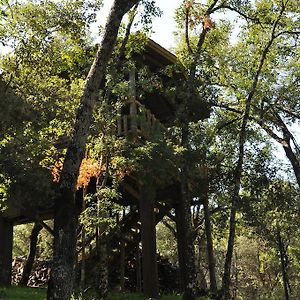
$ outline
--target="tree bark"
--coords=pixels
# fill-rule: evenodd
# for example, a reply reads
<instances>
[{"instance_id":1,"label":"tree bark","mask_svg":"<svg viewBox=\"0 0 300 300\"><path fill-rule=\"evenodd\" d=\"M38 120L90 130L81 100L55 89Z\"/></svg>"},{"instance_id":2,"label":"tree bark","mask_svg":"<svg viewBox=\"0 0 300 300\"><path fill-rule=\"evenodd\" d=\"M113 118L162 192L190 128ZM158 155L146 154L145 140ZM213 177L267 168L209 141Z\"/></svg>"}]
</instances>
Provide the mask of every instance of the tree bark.
<instances>
[{"instance_id":1,"label":"tree bark","mask_svg":"<svg viewBox=\"0 0 300 300\"><path fill-rule=\"evenodd\" d=\"M187 178L188 174L188 170L184 167L188 165L182 163L181 184L181 199L178 201L176 209L176 222L178 238L178 249L179 263L181 276L181 283L183 295L183 300L191 300L195 299L196 288L195 283L196 278L195 267L194 239L193 232L191 216L191 199L190 194L188 190L188 182Z\"/></svg>"},{"instance_id":2,"label":"tree bark","mask_svg":"<svg viewBox=\"0 0 300 300\"><path fill-rule=\"evenodd\" d=\"M100 238L97 259L98 257L97 271L96 269L97 274L96 279L97 277L97 292L99 299L105 299L107 296L109 291L108 288L108 251L106 234L104 233L103 233Z\"/></svg>"},{"instance_id":3,"label":"tree bark","mask_svg":"<svg viewBox=\"0 0 300 300\"><path fill-rule=\"evenodd\" d=\"M20 281L20 285L27 286L32 269L33 266L36 253L38 238L38 236L43 227L40 223L35 223L31 233L30 240L30 249L28 257L25 265L23 270L22 277Z\"/></svg>"},{"instance_id":4,"label":"tree bark","mask_svg":"<svg viewBox=\"0 0 300 300\"><path fill-rule=\"evenodd\" d=\"M80 278L80 285L81 291L84 291L85 287L86 279L86 241L86 233L85 226L86 225L82 224L81 235L82 250L81 251L81 259ZM85 203L86 189L84 186L83 190L83 194L82 211L85 211L86 207Z\"/></svg>"},{"instance_id":5,"label":"tree bark","mask_svg":"<svg viewBox=\"0 0 300 300\"><path fill-rule=\"evenodd\" d=\"M197 278L196 283L197 281L197 287L200 293L200 295L207 295L208 291L208 287L206 279L206 275L204 269L202 265L203 258L204 258L206 254L206 249L205 251L206 245L206 244L204 240L205 238L206 237L202 235L197 237L198 250L197 265L197 269L196 274L197 272Z\"/></svg>"},{"instance_id":6,"label":"tree bark","mask_svg":"<svg viewBox=\"0 0 300 300\"><path fill-rule=\"evenodd\" d=\"M294 137L278 113L274 113L275 117L275 123L278 125L282 132L283 136L282 143L281 143L286 154L286 155L290 162L293 168L296 179L299 186L300 188L300 163L298 158L294 152L291 146L291 139L294 143L296 147L297 145Z\"/></svg>"},{"instance_id":7,"label":"tree bark","mask_svg":"<svg viewBox=\"0 0 300 300\"><path fill-rule=\"evenodd\" d=\"M84 155L95 103L99 98L99 93L107 64L113 50L116 40L121 21L125 13L140 1L134 0L127 1L119 0L115 0L112 6L104 32L102 40L92 66L86 80L85 86L77 112L75 124L72 139L67 151L61 175L59 196L55 199L54 228L54 253L51 284L49 285L47 299L50 300L69 300L71 296L73 285L75 256L76 242L76 228L78 219L75 202L75 191L80 165Z\"/></svg>"},{"instance_id":8,"label":"tree bark","mask_svg":"<svg viewBox=\"0 0 300 300\"><path fill-rule=\"evenodd\" d=\"M287 269L287 264L284 246L284 244L279 230L278 229L277 236L277 240L278 248L280 253L280 257L282 274L284 288L285 300L289 300L289 287Z\"/></svg>"},{"instance_id":9,"label":"tree bark","mask_svg":"<svg viewBox=\"0 0 300 300\"><path fill-rule=\"evenodd\" d=\"M283 148L285 152L287 157L291 163L291 164L293 168L296 179L299 186L300 188L300 164L298 159L291 147L290 144L286 144L288 145L284 145Z\"/></svg>"},{"instance_id":10,"label":"tree bark","mask_svg":"<svg viewBox=\"0 0 300 300\"><path fill-rule=\"evenodd\" d=\"M207 242L207 252L208 264L210 280L210 292L212 296L213 300L217 295L217 285L216 278L215 259L213 245L212 233L211 226L210 214L208 202L208 194L203 200L204 211L205 225L205 230Z\"/></svg>"}]
</instances>

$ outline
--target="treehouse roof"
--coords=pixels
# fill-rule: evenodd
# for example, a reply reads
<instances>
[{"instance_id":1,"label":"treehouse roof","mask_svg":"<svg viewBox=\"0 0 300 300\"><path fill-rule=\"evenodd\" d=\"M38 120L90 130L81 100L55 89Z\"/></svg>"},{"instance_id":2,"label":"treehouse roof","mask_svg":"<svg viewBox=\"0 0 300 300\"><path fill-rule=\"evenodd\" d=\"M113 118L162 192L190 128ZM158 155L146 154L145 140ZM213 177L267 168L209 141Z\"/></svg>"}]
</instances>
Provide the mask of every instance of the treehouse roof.
<instances>
[{"instance_id":1,"label":"treehouse roof","mask_svg":"<svg viewBox=\"0 0 300 300\"><path fill-rule=\"evenodd\" d=\"M172 97L161 91L154 91L153 93L148 93L143 102L145 106L151 110L151 111L160 122L164 124L170 124L174 121L176 112L182 100L177 96ZM176 64L178 60L175 55L151 39L148 39L145 49L139 61L144 65L148 66L151 71L155 73L158 73L168 66ZM197 91L195 91L195 96L189 104L191 106L190 113L190 121L196 121L208 118L210 113L208 104L197 96ZM182 65L182 70L177 69L176 71L172 72L172 79L160 72L160 77L162 80L163 84L167 89L171 85L176 86L183 85L187 78Z\"/></svg>"}]
</instances>

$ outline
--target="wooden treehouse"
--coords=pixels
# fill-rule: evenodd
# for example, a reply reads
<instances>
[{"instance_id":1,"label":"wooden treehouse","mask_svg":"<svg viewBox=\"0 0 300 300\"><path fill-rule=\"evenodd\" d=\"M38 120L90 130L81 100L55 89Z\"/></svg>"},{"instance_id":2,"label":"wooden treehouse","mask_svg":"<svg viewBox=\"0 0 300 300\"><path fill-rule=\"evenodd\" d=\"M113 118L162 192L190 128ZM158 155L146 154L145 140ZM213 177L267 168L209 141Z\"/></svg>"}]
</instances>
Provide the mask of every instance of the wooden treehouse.
<instances>
[{"instance_id":1,"label":"wooden treehouse","mask_svg":"<svg viewBox=\"0 0 300 300\"><path fill-rule=\"evenodd\" d=\"M137 273L136 286L142 286L143 292L150 297L158 296L158 278L156 244L156 234L155 225L174 208L180 199L180 185L174 180L172 185L162 187L145 184L133 176L127 175L122 182L120 191L123 195L118 203L124 206L123 214L116 216L118 224L117 229L112 230L109 234L110 246L114 254L109 260L118 262L114 264L119 266L120 286L124 289L124 260L134 252L136 264L142 263L142 268L135 267L143 271L141 275ZM168 127L174 121L177 107L174 101L161 93L153 91L141 99L137 97L136 85L137 77L134 68L129 74L129 91L128 99L120 109L119 117L116 126L116 134L121 137L140 136L142 141L148 138L153 131ZM24 205L21 197L17 199L10 199L7 209L0 216L0 285L6 285L11 283L12 251L14 225L38 221L44 225L44 220L53 218L53 203L50 199L48 203L38 204L32 201L30 205ZM176 57L171 53L153 41L149 40L143 53L138 55L137 65L147 65L153 74L176 62ZM197 118L202 119L208 115L208 108L204 105ZM90 189L94 189L95 180L91 180ZM186 80L183 75L177 80ZM140 242L142 247L140 252Z\"/></svg>"}]
</instances>

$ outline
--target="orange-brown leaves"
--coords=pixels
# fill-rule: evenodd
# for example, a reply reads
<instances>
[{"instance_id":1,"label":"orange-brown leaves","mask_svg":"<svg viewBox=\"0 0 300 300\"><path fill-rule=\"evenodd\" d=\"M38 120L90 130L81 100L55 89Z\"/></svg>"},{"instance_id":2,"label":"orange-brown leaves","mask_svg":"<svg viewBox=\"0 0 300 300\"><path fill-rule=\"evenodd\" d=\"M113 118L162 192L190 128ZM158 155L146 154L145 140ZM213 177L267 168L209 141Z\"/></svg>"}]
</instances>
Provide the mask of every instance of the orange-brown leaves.
<instances>
[{"instance_id":1,"label":"orange-brown leaves","mask_svg":"<svg viewBox=\"0 0 300 300\"><path fill-rule=\"evenodd\" d=\"M86 187L89 183L90 179L93 177L99 177L102 172L104 171L104 167L99 165L100 164L93 160L92 159L84 158L81 163L79 175L77 181L77 189L82 187ZM55 164L51 171L53 177L53 181L55 182L59 182L60 177L60 173L62 169L64 163L60 160L58 160Z\"/></svg>"},{"instance_id":2,"label":"orange-brown leaves","mask_svg":"<svg viewBox=\"0 0 300 300\"><path fill-rule=\"evenodd\" d=\"M186 0L184 4L187 9L191 8L193 6L194 2L193 0L187 0L187 2Z\"/></svg>"},{"instance_id":3,"label":"orange-brown leaves","mask_svg":"<svg viewBox=\"0 0 300 300\"><path fill-rule=\"evenodd\" d=\"M103 170L97 162L91 159L84 158L82 162L80 168L80 172L77 181L77 188L84 187L86 187L92 177L98 177L101 173Z\"/></svg>"},{"instance_id":4,"label":"orange-brown leaves","mask_svg":"<svg viewBox=\"0 0 300 300\"><path fill-rule=\"evenodd\" d=\"M215 27L215 23L211 20L210 16L206 15L204 18L203 23L203 28L206 30L208 30Z\"/></svg>"},{"instance_id":5,"label":"orange-brown leaves","mask_svg":"<svg viewBox=\"0 0 300 300\"><path fill-rule=\"evenodd\" d=\"M60 173L62 169L63 165L63 164L62 160L57 160L54 165L52 169L51 168L51 173L53 178L53 182L54 182L58 183L60 178Z\"/></svg>"}]
</instances>

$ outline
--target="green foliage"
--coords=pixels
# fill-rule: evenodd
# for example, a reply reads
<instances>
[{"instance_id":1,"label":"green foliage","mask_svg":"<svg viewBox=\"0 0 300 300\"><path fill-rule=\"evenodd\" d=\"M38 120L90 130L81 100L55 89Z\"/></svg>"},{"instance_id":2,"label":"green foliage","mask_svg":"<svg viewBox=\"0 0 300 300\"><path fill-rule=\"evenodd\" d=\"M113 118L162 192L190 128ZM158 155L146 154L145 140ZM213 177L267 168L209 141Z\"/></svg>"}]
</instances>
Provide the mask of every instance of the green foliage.
<instances>
[{"instance_id":1,"label":"green foliage","mask_svg":"<svg viewBox=\"0 0 300 300\"><path fill-rule=\"evenodd\" d=\"M102 187L94 196L88 196L83 200L86 201L87 208L81 213L80 220L86 230L87 234L92 235L95 229L101 227L103 232L108 232L112 229L117 226L115 218L109 216L107 212L109 211L113 212L121 210L121 207L113 202L115 200L119 198L116 187L111 188L109 187Z\"/></svg>"},{"instance_id":2,"label":"green foliage","mask_svg":"<svg viewBox=\"0 0 300 300\"><path fill-rule=\"evenodd\" d=\"M167 220L163 220L165 221L159 223L156 227L157 249L158 252L161 256L166 257L175 265L179 264L178 263L177 254L177 248L176 237L174 236L174 232L172 232L167 226L166 228L165 222L169 222ZM175 224L171 223L172 224L168 224L174 228L175 228ZM175 229L174 230L176 233Z\"/></svg>"},{"instance_id":3,"label":"green foliage","mask_svg":"<svg viewBox=\"0 0 300 300\"><path fill-rule=\"evenodd\" d=\"M13 253L13 257L20 257L26 259L29 253L30 241L30 237L33 226L33 224L24 224L22 225L18 225L14 227L14 236ZM44 229L42 229L38 237L37 249L36 254L36 259L40 260L44 260L51 259L52 255L52 251L53 237L49 232ZM48 226L53 227L53 221L47 221Z\"/></svg>"},{"instance_id":4,"label":"green foliage","mask_svg":"<svg viewBox=\"0 0 300 300\"><path fill-rule=\"evenodd\" d=\"M94 52L89 41L86 37L90 24L95 21L95 11L101 6L101 1L25 1L20 3L16 1L10 1L3 6L6 16L0 21L0 34L4 43L12 48L10 52L1 56L0 63L2 78L0 89L1 101L1 139L0 170L5 183L11 183L1 189L6 190L8 194L7 198L19 200L21 194L25 205L32 201L45 202L53 196L53 191L51 171L57 161L63 154L63 150L55 147L59 140L69 136L75 117L75 111L77 107L86 75Z\"/></svg>"},{"instance_id":5,"label":"green foliage","mask_svg":"<svg viewBox=\"0 0 300 300\"><path fill-rule=\"evenodd\" d=\"M87 155L101 166L97 194L84 197L88 206L81 216L81 221L89 236L99 227L105 234L117 225L111 216L122 208L111 203L120 197L120 183L128 173L145 182L150 181L161 188L179 179L182 157L188 158L188 179L195 204L193 214L199 240L204 231L202 199L208 192L216 254L218 279L222 276L223 264L226 248L230 202L232 194L233 178L239 151L238 147L241 121L254 79L258 78L251 104L250 118L247 127L243 170L237 218L237 242L234 262L238 297L245 299L283 298L278 249L278 232L286 246L286 254L289 259L288 271L294 296L299 297L300 283L298 271L300 266L299 223L299 187L295 186L291 177L287 175L282 178L281 173L285 171L274 158L274 150L269 138L261 129L261 123L276 133L279 128L277 113L289 126L299 120L300 105L299 96L299 1L231 0L222 2L218 9L221 15L205 16L205 12L214 1L183 1L175 16L179 23L177 55L180 62L158 73L137 64L137 100L145 100L152 92L166 96L177 109L175 118L164 128L159 125L146 137L131 136L125 139L115 137L116 125L122 107L128 100L128 71L134 67L133 57L140 56L148 40L144 34L131 35L125 49L125 62L120 58L121 36L110 61L103 91L100 95L94 115L87 147ZM0 56L1 77L0 86L0 202L21 199L26 203L44 201L53 197L54 191L50 171L58 160L63 161L66 146L59 147L59 142L70 136L85 79L96 49L89 37L89 30L102 1L0 1L0 42L5 46L10 46L9 53ZM176 241L172 232L160 223L157 227L157 244L160 252L176 263ZM26 256L31 225L16 227L14 255ZM162 15L154 1L144 0L140 20L146 32L151 28L152 17ZM51 238L42 231L39 243L38 257L49 258ZM9 289L0 295L16 299L35 298L26 294L37 290ZM210 16L210 26L201 49L197 49L198 40L206 21ZM236 25L227 14L233 11L242 22L235 40L231 39ZM180 144L182 123L187 123L189 133L188 146ZM113 294L110 299L143 299L141 295ZM188 89L191 83L187 79L195 66L193 90ZM207 115L209 105L213 106L210 120L196 121ZM299 148L296 140L291 138L296 155L299 161ZM189 38L186 40L185 20L189 26ZM176 299L181 296L166 296L161 299ZM282 3L286 3L285 12L281 14Z\"/></svg>"}]
</instances>

